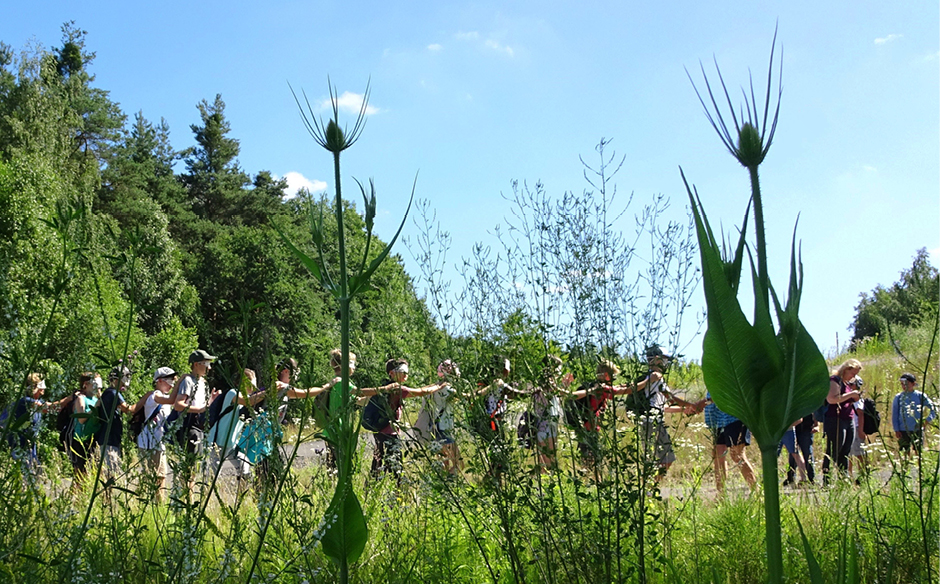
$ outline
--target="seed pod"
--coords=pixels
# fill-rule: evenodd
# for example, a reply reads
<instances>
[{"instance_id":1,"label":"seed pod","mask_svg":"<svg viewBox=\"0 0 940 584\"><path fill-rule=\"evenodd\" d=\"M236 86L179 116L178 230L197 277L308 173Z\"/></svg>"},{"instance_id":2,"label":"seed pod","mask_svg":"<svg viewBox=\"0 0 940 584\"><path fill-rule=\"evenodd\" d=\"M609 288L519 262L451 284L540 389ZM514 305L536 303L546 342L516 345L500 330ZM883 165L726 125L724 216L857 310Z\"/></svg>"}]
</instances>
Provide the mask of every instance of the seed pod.
<instances>
[{"instance_id":1,"label":"seed pod","mask_svg":"<svg viewBox=\"0 0 940 584\"><path fill-rule=\"evenodd\" d=\"M345 137L341 128L338 126L334 120L330 120L327 126L325 134L325 146L328 151L336 153L343 151L347 146Z\"/></svg>"},{"instance_id":2,"label":"seed pod","mask_svg":"<svg viewBox=\"0 0 940 584\"><path fill-rule=\"evenodd\" d=\"M760 136L756 128L750 122L744 123L739 132L737 158L744 166L749 168L758 166L762 162L764 155L763 147Z\"/></svg>"}]
</instances>

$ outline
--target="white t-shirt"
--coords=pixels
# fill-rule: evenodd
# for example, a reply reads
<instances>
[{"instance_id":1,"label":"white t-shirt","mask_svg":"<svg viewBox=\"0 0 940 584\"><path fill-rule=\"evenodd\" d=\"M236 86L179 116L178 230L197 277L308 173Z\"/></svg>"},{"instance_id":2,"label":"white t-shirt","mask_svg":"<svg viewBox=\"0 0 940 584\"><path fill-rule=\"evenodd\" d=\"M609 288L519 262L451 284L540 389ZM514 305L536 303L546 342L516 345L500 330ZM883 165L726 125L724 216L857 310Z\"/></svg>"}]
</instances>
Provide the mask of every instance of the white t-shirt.
<instances>
[{"instance_id":1,"label":"white t-shirt","mask_svg":"<svg viewBox=\"0 0 940 584\"><path fill-rule=\"evenodd\" d=\"M179 382L178 395L183 396L191 397L190 408L205 409L208 397L204 378L197 378L192 375L187 375Z\"/></svg>"},{"instance_id":2,"label":"white t-shirt","mask_svg":"<svg viewBox=\"0 0 940 584\"><path fill-rule=\"evenodd\" d=\"M165 398L169 396L158 390L154 390L148 397L144 405L144 418L145 424L140 434L137 439L137 444L139 448L150 450L165 450L165 446L163 440L165 430L164 426L167 418L172 410L172 406L168 404L157 404L154 398L155 395L159 393L160 397ZM154 410L158 410L155 415Z\"/></svg>"}]
</instances>

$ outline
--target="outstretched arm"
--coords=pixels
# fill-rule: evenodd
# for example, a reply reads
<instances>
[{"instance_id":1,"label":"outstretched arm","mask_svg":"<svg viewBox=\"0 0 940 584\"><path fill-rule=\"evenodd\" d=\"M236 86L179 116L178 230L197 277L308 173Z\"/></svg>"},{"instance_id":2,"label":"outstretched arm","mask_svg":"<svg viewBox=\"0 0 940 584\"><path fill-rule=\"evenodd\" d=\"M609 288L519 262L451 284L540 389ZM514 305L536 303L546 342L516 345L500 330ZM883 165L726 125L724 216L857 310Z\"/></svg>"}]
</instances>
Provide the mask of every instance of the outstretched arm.
<instances>
[{"instance_id":1,"label":"outstretched arm","mask_svg":"<svg viewBox=\"0 0 940 584\"><path fill-rule=\"evenodd\" d=\"M397 389L401 387L401 384L397 383L392 383L387 385L379 387L369 388L359 388L357 391L360 396L366 397L370 397L375 395L379 393L386 393Z\"/></svg>"},{"instance_id":2,"label":"outstretched arm","mask_svg":"<svg viewBox=\"0 0 940 584\"><path fill-rule=\"evenodd\" d=\"M406 397L418 397L428 395L436 392L450 385L446 382L445 382L440 384L429 385L421 388L409 388L405 386L400 386L406 393Z\"/></svg>"}]
</instances>

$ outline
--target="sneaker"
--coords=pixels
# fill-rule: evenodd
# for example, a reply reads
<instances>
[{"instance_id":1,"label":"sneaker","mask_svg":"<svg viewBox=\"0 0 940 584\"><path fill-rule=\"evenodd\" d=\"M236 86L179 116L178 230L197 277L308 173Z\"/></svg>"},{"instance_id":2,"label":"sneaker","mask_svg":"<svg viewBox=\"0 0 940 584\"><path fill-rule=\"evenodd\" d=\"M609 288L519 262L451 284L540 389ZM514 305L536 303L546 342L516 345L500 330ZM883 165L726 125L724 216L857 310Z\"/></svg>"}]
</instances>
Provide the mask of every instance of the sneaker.
<instances>
[{"instance_id":1,"label":"sneaker","mask_svg":"<svg viewBox=\"0 0 940 584\"><path fill-rule=\"evenodd\" d=\"M782 486L786 487L794 484L794 477L788 477L783 481Z\"/></svg>"}]
</instances>

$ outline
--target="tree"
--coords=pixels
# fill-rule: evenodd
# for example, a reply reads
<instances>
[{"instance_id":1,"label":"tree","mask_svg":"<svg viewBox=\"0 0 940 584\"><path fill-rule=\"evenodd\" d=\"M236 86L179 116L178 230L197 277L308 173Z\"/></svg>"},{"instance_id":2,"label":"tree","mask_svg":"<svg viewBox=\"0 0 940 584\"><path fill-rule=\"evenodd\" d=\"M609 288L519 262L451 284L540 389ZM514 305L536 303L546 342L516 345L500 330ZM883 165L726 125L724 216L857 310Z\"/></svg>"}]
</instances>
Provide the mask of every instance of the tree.
<instances>
[{"instance_id":1,"label":"tree","mask_svg":"<svg viewBox=\"0 0 940 584\"><path fill-rule=\"evenodd\" d=\"M936 318L940 299L940 276L937 269L930 264L927 249L922 248L916 252L911 268L901 272L900 279L889 288L878 285L869 293L861 293L855 316L849 329L853 331L852 343L856 343L867 337L879 336L887 339L890 327L911 327Z\"/></svg>"}]
</instances>

